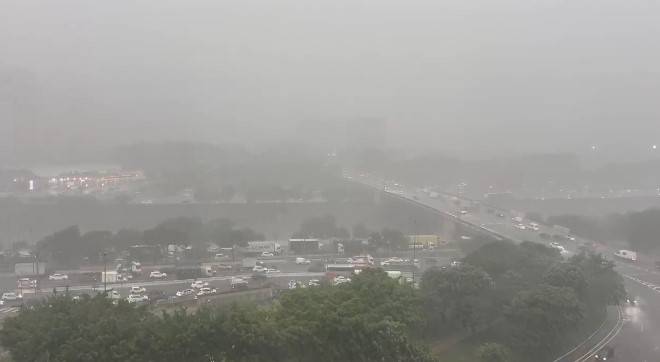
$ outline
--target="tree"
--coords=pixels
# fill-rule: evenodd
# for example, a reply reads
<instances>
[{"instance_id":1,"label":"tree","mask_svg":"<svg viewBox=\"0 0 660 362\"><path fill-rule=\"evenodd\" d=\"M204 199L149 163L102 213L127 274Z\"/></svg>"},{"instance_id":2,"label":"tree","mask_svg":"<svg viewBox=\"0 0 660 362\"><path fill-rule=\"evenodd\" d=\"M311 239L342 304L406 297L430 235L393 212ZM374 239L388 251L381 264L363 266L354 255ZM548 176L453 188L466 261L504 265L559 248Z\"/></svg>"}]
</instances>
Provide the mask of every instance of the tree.
<instances>
[{"instance_id":1,"label":"tree","mask_svg":"<svg viewBox=\"0 0 660 362\"><path fill-rule=\"evenodd\" d=\"M190 361L227 361L250 362L303 361L315 360L323 362L340 361L432 361L428 354L411 341L408 332L419 319L419 303L413 289L398 283L379 270L366 270L351 282L340 287L325 286L289 291L282 294L280 302L271 308L260 308L255 305L246 305L215 309L203 308L192 314L181 310L159 316L143 307L135 307L122 300L116 305L102 295L92 298L85 296L76 302L67 296L55 296L28 309L23 309L17 316L5 319L0 335L0 343L17 362L38 361L64 362L69 361L157 361L161 362Z\"/></svg>"},{"instance_id":2,"label":"tree","mask_svg":"<svg viewBox=\"0 0 660 362\"><path fill-rule=\"evenodd\" d=\"M80 232L78 226L72 226L56 232L38 242L37 249L41 255L46 255L55 263L63 267L76 267L79 263L83 256L83 250Z\"/></svg>"},{"instance_id":3,"label":"tree","mask_svg":"<svg viewBox=\"0 0 660 362\"><path fill-rule=\"evenodd\" d=\"M511 337L512 343L517 345L522 349L531 353L546 352L550 351L565 332L576 325L583 317L583 307L573 289L566 287L556 287L541 283L537 288L518 293L505 313L506 318L512 329Z\"/></svg>"},{"instance_id":4,"label":"tree","mask_svg":"<svg viewBox=\"0 0 660 362\"><path fill-rule=\"evenodd\" d=\"M352 231L352 237L355 239L364 239L368 238L370 233L371 233L365 225L364 223L358 223L353 226Z\"/></svg>"},{"instance_id":5,"label":"tree","mask_svg":"<svg viewBox=\"0 0 660 362\"><path fill-rule=\"evenodd\" d=\"M394 249L398 250L403 249L408 249L408 238L401 231L392 229L385 228L381 232L384 242L390 249Z\"/></svg>"},{"instance_id":6,"label":"tree","mask_svg":"<svg viewBox=\"0 0 660 362\"><path fill-rule=\"evenodd\" d=\"M586 283L586 294L584 298L585 303L591 308L604 307L608 305L617 305L625 300L626 294L623 279L614 269L615 263L604 258L599 254L582 252L570 258L569 263L578 267L584 276Z\"/></svg>"},{"instance_id":7,"label":"tree","mask_svg":"<svg viewBox=\"0 0 660 362\"><path fill-rule=\"evenodd\" d=\"M294 234L295 237L308 238L322 238L322 239L334 237L346 239L350 237L349 231L342 227L338 227L334 216L329 215L318 217L312 217L305 220L302 223L299 231Z\"/></svg>"},{"instance_id":8,"label":"tree","mask_svg":"<svg viewBox=\"0 0 660 362\"><path fill-rule=\"evenodd\" d=\"M507 347L497 343L492 343L488 342L490 343L485 343L480 346L479 347L476 352L477 359L481 362L508 362L512 361L511 352Z\"/></svg>"},{"instance_id":9,"label":"tree","mask_svg":"<svg viewBox=\"0 0 660 362\"><path fill-rule=\"evenodd\" d=\"M544 281L546 284L558 287L568 287L573 289L579 297L583 296L587 288L587 283L586 278L581 268L577 265L573 263L557 263L549 269L544 277Z\"/></svg>"},{"instance_id":10,"label":"tree","mask_svg":"<svg viewBox=\"0 0 660 362\"><path fill-rule=\"evenodd\" d=\"M460 266L443 269L434 268L425 272L422 278L421 289L425 305L429 326L433 328L446 328L459 327L474 332L479 325L486 322L487 316L484 312L488 309L488 303L484 303L484 296L492 287L492 280L482 269L466 264Z\"/></svg>"}]
</instances>

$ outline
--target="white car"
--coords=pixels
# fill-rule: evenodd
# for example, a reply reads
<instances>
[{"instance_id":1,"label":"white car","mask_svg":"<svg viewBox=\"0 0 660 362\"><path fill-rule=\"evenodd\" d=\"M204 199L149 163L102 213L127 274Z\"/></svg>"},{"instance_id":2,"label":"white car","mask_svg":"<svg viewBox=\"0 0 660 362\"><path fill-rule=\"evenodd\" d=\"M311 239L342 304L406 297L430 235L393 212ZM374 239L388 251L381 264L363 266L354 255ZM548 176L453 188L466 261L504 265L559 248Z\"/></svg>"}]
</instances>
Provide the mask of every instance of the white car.
<instances>
[{"instance_id":1,"label":"white car","mask_svg":"<svg viewBox=\"0 0 660 362\"><path fill-rule=\"evenodd\" d=\"M107 297L110 299L114 299L112 300L118 299L116 300L121 299L121 295L118 291L114 290L109 290L111 291L107 291Z\"/></svg>"},{"instance_id":2,"label":"white car","mask_svg":"<svg viewBox=\"0 0 660 362\"><path fill-rule=\"evenodd\" d=\"M55 273L51 275L47 278L52 281L68 280L68 275Z\"/></svg>"},{"instance_id":3,"label":"white car","mask_svg":"<svg viewBox=\"0 0 660 362\"><path fill-rule=\"evenodd\" d=\"M551 248L556 249L560 251L562 251L566 249L560 244L556 242L551 242L550 245Z\"/></svg>"},{"instance_id":4,"label":"white car","mask_svg":"<svg viewBox=\"0 0 660 362\"><path fill-rule=\"evenodd\" d=\"M167 274L159 271L152 271L149 277L152 279L165 279L167 278Z\"/></svg>"},{"instance_id":5,"label":"white car","mask_svg":"<svg viewBox=\"0 0 660 362\"><path fill-rule=\"evenodd\" d=\"M138 286L132 286L130 289L130 294L133 295L138 295L142 294L146 292L146 290L144 287Z\"/></svg>"},{"instance_id":6,"label":"white car","mask_svg":"<svg viewBox=\"0 0 660 362\"><path fill-rule=\"evenodd\" d=\"M299 265L307 265L311 263L312 262L308 259L299 257L297 258L296 259L296 264Z\"/></svg>"},{"instance_id":7,"label":"white car","mask_svg":"<svg viewBox=\"0 0 660 362\"><path fill-rule=\"evenodd\" d=\"M352 280L349 278L347 278L343 276L338 276L334 278L333 283L334 285L338 285L350 282Z\"/></svg>"},{"instance_id":8,"label":"white car","mask_svg":"<svg viewBox=\"0 0 660 362\"><path fill-rule=\"evenodd\" d=\"M217 293L217 290L212 288L204 287L205 288L201 288L197 294L197 296L211 295Z\"/></svg>"},{"instance_id":9,"label":"white car","mask_svg":"<svg viewBox=\"0 0 660 362\"><path fill-rule=\"evenodd\" d=\"M311 287L320 286L320 281L317 279L311 279L310 281L309 279L308 286Z\"/></svg>"},{"instance_id":10,"label":"white car","mask_svg":"<svg viewBox=\"0 0 660 362\"><path fill-rule=\"evenodd\" d=\"M22 299L22 296L19 294L14 293L16 292L6 292L2 294L1 300L4 301L14 301Z\"/></svg>"},{"instance_id":11,"label":"white car","mask_svg":"<svg viewBox=\"0 0 660 362\"><path fill-rule=\"evenodd\" d=\"M215 258L217 259L221 259L225 257L226 256L222 253L217 253L216 255L215 253Z\"/></svg>"},{"instance_id":12,"label":"white car","mask_svg":"<svg viewBox=\"0 0 660 362\"><path fill-rule=\"evenodd\" d=\"M266 268L265 273L266 271L266 274L280 273L281 271L277 269L273 268Z\"/></svg>"},{"instance_id":13,"label":"white car","mask_svg":"<svg viewBox=\"0 0 660 362\"><path fill-rule=\"evenodd\" d=\"M266 272L267 270L268 269L264 267L259 265L255 265L252 270L254 272Z\"/></svg>"},{"instance_id":14,"label":"white car","mask_svg":"<svg viewBox=\"0 0 660 362\"><path fill-rule=\"evenodd\" d=\"M198 289L205 288L203 287L208 287L209 283L207 282L201 281L197 280L199 281L193 281L195 282L191 283L191 288Z\"/></svg>"},{"instance_id":15,"label":"white car","mask_svg":"<svg viewBox=\"0 0 660 362\"><path fill-rule=\"evenodd\" d=\"M272 257L275 255L271 252L262 252L261 256L264 257Z\"/></svg>"},{"instance_id":16,"label":"white car","mask_svg":"<svg viewBox=\"0 0 660 362\"><path fill-rule=\"evenodd\" d=\"M37 280L32 279L28 278L22 278L17 281L17 283L19 288L32 288L36 287L37 283Z\"/></svg>"},{"instance_id":17,"label":"white car","mask_svg":"<svg viewBox=\"0 0 660 362\"><path fill-rule=\"evenodd\" d=\"M145 302L149 300L148 296L144 295L139 295L131 294L125 299L130 303Z\"/></svg>"},{"instance_id":18,"label":"white car","mask_svg":"<svg viewBox=\"0 0 660 362\"><path fill-rule=\"evenodd\" d=\"M195 293L196 292L192 289L184 289L186 290L178 291L176 292L176 296L178 297L190 295L194 295Z\"/></svg>"}]
</instances>

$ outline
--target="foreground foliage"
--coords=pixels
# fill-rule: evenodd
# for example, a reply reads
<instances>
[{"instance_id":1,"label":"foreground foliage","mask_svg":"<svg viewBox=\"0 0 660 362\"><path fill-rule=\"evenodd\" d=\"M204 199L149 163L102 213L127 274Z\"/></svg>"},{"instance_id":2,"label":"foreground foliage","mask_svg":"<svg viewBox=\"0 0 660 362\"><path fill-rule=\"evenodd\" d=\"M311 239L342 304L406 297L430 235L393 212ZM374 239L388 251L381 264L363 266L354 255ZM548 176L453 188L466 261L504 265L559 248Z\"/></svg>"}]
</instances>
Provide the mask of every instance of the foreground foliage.
<instances>
[{"instance_id":1,"label":"foreground foliage","mask_svg":"<svg viewBox=\"0 0 660 362\"><path fill-rule=\"evenodd\" d=\"M364 271L351 282L338 288L324 287L293 291L282 296L281 302L269 309L259 309L253 306L234 307L229 310L203 309L196 313L187 313L183 310L158 316L143 307L134 307L123 302L115 305L101 296L74 301L64 296L56 296L30 310L24 310L17 317L7 319L0 333L0 344L10 352L15 361L285 361L393 361L431 361L427 354L410 341L407 329L419 320L417 301L410 288L398 284L381 271Z\"/></svg>"}]
</instances>

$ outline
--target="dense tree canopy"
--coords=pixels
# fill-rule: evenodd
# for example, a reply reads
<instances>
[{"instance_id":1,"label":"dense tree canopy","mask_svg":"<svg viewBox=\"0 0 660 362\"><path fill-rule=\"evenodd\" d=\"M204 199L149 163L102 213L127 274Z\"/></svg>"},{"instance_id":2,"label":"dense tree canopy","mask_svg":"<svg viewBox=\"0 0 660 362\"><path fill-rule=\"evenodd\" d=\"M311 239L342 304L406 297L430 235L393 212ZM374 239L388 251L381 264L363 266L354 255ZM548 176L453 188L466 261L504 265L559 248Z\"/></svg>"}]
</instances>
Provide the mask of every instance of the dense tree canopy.
<instances>
[{"instance_id":1,"label":"dense tree canopy","mask_svg":"<svg viewBox=\"0 0 660 362\"><path fill-rule=\"evenodd\" d=\"M32 309L25 309L16 317L7 319L0 333L0 342L17 362L46 360L53 361L240 361L250 362L271 361L431 361L430 356L411 341L408 332L420 318L418 301L411 288L399 284L380 270L364 271L354 278L353 282L339 287L326 286L295 290L285 293L277 304L267 309L252 306L234 307L229 310L203 309L195 313L180 311L159 316L144 307L135 307L124 302L115 305L102 296L74 301L65 296L56 296Z\"/></svg>"}]
</instances>

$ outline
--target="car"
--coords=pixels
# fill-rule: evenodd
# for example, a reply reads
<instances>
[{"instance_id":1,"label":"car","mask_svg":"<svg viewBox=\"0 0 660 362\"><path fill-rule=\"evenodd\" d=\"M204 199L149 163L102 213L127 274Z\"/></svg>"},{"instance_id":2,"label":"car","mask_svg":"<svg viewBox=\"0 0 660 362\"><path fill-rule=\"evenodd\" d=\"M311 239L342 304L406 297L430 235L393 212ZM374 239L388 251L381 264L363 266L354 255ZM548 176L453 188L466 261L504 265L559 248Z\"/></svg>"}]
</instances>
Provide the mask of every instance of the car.
<instances>
[{"instance_id":1,"label":"car","mask_svg":"<svg viewBox=\"0 0 660 362\"><path fill-rule=\"evenodd\" d=\"M12 301L21 300L23 295L17 294L14 292L6 292L4 293L3 293L0 299L3 301Z\"/></svg>"},{"instance_id":2,"label":"car","mask_svg":"<svg viewBox=\"0 0 660 362\"><path fill-rule=\"evenodd\" d=\"M498 217L503 218L506 216L502 213L497 213L496 216Z\"/></svg>"},{"instance_id":3,"label":"car","mask_svg":"<svg viewBox=\"0 0 660 362\"><path fill-rule=\"evenodd\" d=\"M594 357L595 359L593 360L598 361L610 361L613 359L614 355L614 348L610 346L606 346L598 352Z\"/></svg>"},{"instance_id":4,"label":"car","mask_svg":"<svg viewBox=\"0 0 660 362\"><path fill-rule=\"evenodd\" d=\"M130 289L130 294L134 295L138 295L142 294L146 292L146 290L144 287L138 286L132 286Z\"/></svg>"},{"instance_id":5,"label":"car","mask_svg":"<svg viewBox=\"0 0 660 362\"><path fill-rule=\"evenodd\" d=\"M233 267L232 265L222 264L218 264L217 266L216 264L216 269L221 270L229 270L233 269Z\"/></svg>"},{"instance_id":6,"label":"car","mask_svg":"<svg viewBox=\"0 0 660 362\"><path fill-rule=\"evenodd\" d=\"M576 241L576 238L575 237L571 235L567 235L567 239L570 241Z\"/></svg>"},{"instance_id":7,"label":"car","mask_svg":"<svg viewBox=\"0 0 660 362\"><path fill-rule=\"evenodd\" d=\"M333 285L338 285L350 282L352 280L349 278L347 278L343 276L336 276L333 280Z\"/></svg>"},{"instance_id":8,"label":"car","mask_svg":"<svg viewBox=\"0 0 660 362\"><path fill-rule=\"evenodd\" d=\"M565 250L564 246L556 242L552 242L549 244L551 248L559 250L561 252Z\"/></svg>"},{"instance_id":9,"label":"car","mask_svg":"<svg viewBox=\"0 0 660 362\"><path fill-rule=\"evenodd\" d=\"M261 256L264 257L272 257L275 255L271 252L265 252L265 251L261 253Z\"/></svg>"},{"instance_id":10,"label":"car","mask_svg":"<svg viewBox=\"0 0 660 362\"><path fill-rule=\"evenodd\" d=\"M54 273L56 274L49 275L48 279L52 281L68 280L68 275L64 274Z\"/></svg>"},{"instance_id":11,"label":"car","mask_svg":"<svg viewBox=\"0 0 660 362\"><path fill-rule=\"evenodd\" d=\"M253 272L266 272L267 270L267 268L263 266L259 265L255 265L252 269Z\"/></svg>"},{"instance_id":12,"label":"car","mask_svg":"<svg viewBox=\"0 0 660 362\"><path fill-rule=\"evenodd\" d=\"M193 281L195 282L191 283L191 288L198 289L200 289L204 287L208 287L209 283L207 282L201 281L197 280L199 281Z\"/></svg>"},{"instance_id":13,"label":"car","mask_svg":"<svg viewBox=\"0 0 660 362\"><path fill-rule=\"evenodd\" d=\"M297 258L296 259L296 264L299 265L307 265L311 264L311 261L308 259L300 257L299 257Z\"/></svg>"},{"instance_id":14,"label":"car","mask_svg":"<svg viewBox=\"0 0 660 362\"><path fill-rule=\"evenodd\" d=\"M281 271L275 268L268 268L265 270L266 274L280 273Z\"/></svg>"},{"instance_id":15,"label":"car","mask_svg":"<svg viewBox=\"0 0 660 362\"><path fill-rule=\"evenodd\" d=\"M231 281L231 287L232 289L247 288L248 286L248 281L242 278L234 277Z\"/></svg>"},{"instance_id":16,"label":"car","mask_svg":"<svg viewBox=\"0 0 660 362\"><path fill-rule=\"evenodd\" d=\"M121 295L118 291L114 290L111 290L106 292L106 297L110 299L121 299Z\"/></svg>"},{"instance_id":17,"label":"car","mask_svg":"<svg viewBox=\"0 0 660 362\"><path fill-rule=\"evenodd\" d=\"M460 210L460 214L463 215L469 214L468 213L468 211L466 210Z\"/></svg>"},{"instance_id":18,"label":"car","mask_svg":"<svg viewBox=\"0 0 660 362\"><path fill-rule=\"evenodd\" d=\"M146 295L151 303L154 303L158 301L158 300L167 299L167 295L163 291L159 290L150 290Z\"/></svg>"},{"instance_id":19,"label":"car","mask_svg":"<svg viewBox=\"0 0 660 362\"><path fill-rule=\"evenodd\" d=\"M320 280L316 279L311 279L310 281L309 279L308 286L311 287L320 286Z\"/></svg>"},{"instance_id":20,"label":"car","mask_svg":"<svg viewBox=\"0 0 660 362\"><path fill-rule=\"evenodd\" d=\"M197 294L197 296L211 295L217 293L217 290L212 288L204 287L205 288L201 288Z\"/></svg>"},{"instance_id":21,"label":"car","mask_svg":"<svg viewBox=\"0 0 660 362\"><path fill-rule=\"evenodd\" d=\"M528 228L524 225L519 223L520 224L514 224L514 227L520 230L525 230Z\"/></svg>"},{"instance_id":22,"label":"car","mask_svg":"<svg viewBox=\"0 0 660 362\"><path fill-rule=\"evenodd\" d=\"M193 289L187 289L183 290L177 291L175 295L178 297L186 296L190 295L194 295L195 294L195 290Z\"/></svg>"},{"instance_id":23,"label":"car","mask_svg":"<svg viewBox=\"0 0 660 362\"><path fill-rule=\"evenodd\" d=\"M36 288L37 284L37 280L32 279L28 278L22 278L17 281L18 288Z\"/></svg>"},{"instance_id":24,"label":"car","mask_svg":"<svg viewBox=\"0 0 660 362\"><path fill-rule=\"evenodd\" d=\"M149 278L152 279L165 279L167 278L167 274L156 270L151 272Z\"/></svg>"},{"instance_id":25,"label":"car","mask_svg":"<svg viewBox=\"0 0 660 362\"><path fill-rule=\"evenodd\" d=\"M144 295L131 294L125 299L130 303L146 302L149 300L148 296Z\"/></svg>"},{"instance_id":26,"label":"car","mask_svg":"<svg viewBox=\"0 0 660 362\"><path fill-rule=\"evenodd\" d=\"M133 275L129 273L124 274L124 273L117 275L117 280L120 281L126 282L131 280L133 279Z\"/></svg>"}]
</instances>

